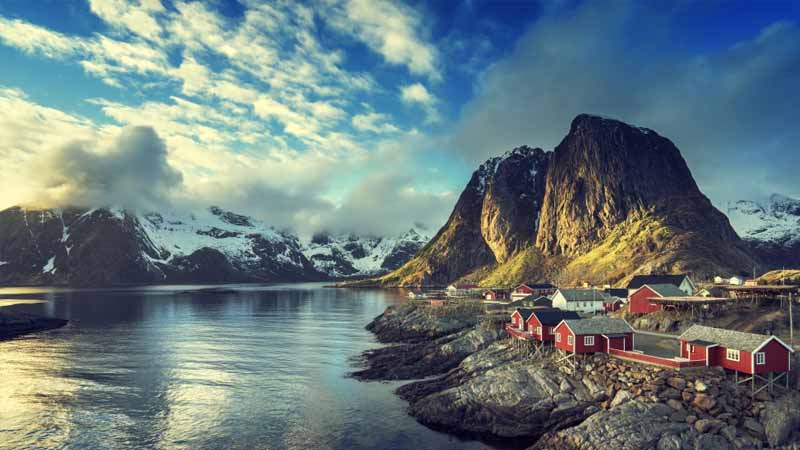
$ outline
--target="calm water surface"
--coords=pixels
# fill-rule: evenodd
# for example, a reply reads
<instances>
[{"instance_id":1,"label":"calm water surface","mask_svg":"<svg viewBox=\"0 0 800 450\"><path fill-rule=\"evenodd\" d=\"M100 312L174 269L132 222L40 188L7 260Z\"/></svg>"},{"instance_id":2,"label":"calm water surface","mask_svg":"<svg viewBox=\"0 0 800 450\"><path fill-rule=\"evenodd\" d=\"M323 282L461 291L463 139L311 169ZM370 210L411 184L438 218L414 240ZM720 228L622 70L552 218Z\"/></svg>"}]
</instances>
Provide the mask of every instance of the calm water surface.
<instances>
[{"instance_id":1,"label":"calm water surface","mask_svg":"<svg viewBox=\"0 0 800 450\"><path fill-rule=\"evenodd\" d=\"M363 326L390 304L401 300L398 294L384 291L324 289L321 285L235 286L224 293L186 292L187 287L158 287L121 291L89 291L0 289L0 298L42 299L46 302L16 304L5 308L70 319L68 327L0 343L0 449L69 449L417 449L488 449L487 445L474 441L462 441L419 425L405 413L406 404L391 394L397 383L361 383L345 377L352 368L350 358L364 350L378 345Z\"/></svg>"}]
</instances>

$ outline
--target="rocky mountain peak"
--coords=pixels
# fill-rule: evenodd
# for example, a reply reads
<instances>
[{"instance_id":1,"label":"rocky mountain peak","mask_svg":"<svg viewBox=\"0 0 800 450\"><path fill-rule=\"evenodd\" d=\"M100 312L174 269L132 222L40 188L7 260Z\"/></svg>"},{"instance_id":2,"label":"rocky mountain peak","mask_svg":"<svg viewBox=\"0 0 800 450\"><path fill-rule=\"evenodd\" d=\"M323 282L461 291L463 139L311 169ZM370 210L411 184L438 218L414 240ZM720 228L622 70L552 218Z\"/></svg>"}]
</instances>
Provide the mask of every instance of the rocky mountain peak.
<instances>
[{"instance_id":1,"label":"rocky mountain peak","mask_svg":"<svg viewBox=\"0 0 800 450\"><path fill-rule=\"evenodd\" d=\"M723 269L733 272L756 263L726 219L699 190L683 157L670 140L649 129L632 126L620 121L582 113L572 121L569 132L552 152L525 146L488 160L478 167L460 197L448 221L421 253L400 269L382 278L379 282L391 285L446 284L462 278L494 286L509 285L528 280L544 280L570 284L580 281L613 282L635 274L656 270L689 272L701 275Z\"/></svg>"}]
</instances>

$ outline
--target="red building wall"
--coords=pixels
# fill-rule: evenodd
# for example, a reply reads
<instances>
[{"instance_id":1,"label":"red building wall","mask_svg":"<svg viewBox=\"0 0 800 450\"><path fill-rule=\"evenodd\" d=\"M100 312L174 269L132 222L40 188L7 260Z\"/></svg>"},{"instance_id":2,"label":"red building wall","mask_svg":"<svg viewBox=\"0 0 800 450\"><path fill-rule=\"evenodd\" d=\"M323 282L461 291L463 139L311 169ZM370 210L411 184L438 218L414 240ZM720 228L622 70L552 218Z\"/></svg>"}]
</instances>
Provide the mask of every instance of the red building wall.
<instances>
[{"instance_id":1,"label":"red building wall","mask_svg":"<svg viewBox=\"0 0 800 450\"><path fill-rule=\"evenodd\" d=\"M629 311L632 313L643 314L647 314L661 310L661 306L651 303L646 299L654 297L658 297L658 294L646 286L644 286L631 295L629 301Z\"/></svg>"},{"instance_id":2,"label":"red building wall","mask_svg":"<svg viewBox=\"0 0 800 450\"><path fill-rule=\"evenodd\" d=\"M534 312L528 320L527 324L528 330L535 335L536 335L539 340L544 341L551 342L555 340L554 332L552 334L549 330L552 326L554 329L554 325L543 325L538 319ZM537 327L542 327L541 334L537 334L536 331Z\"/></svg>"},{"instance_id":3,"label":"red building wall","mask_svg":"<svg viewBox=\"0 0 800 450\"><path fill-rule=\"evenodd\" d=\"M690 351L687 347L687 345L692 345L681 339L681 350L680 354L682 358L685 358L691 360L706 360L706 355L707 347L700 345L694 345L694 351ZM713 351L714 347L710 347L707 351ZM711 354L708 355L711 356Z\"/></svg>"},{"instance_id":4,"label":"red building wall","mask_svg":"<svg viewBox=\"0 0 800 450\"><path fill-rule=\"evenodd\" d=\"M758 351L765 353L765 365L755 365L755 372L759 374L771 372L783 372L789 370L789 359L790 351L778 342L779 341L773 339L765 346Z\"/></svg>"},{"instance_id":5,"label":"red building wall","mask_svg":"<svg viewBox=\"0 0 800 450\"><path fill-rule=\"evenodd\" d=\"M554 338L555 346L556 348L570 352L574 351L574 345L569 345L567 336L574 336L573 334L566 325L562 323L554 330L556 335L561 334L560 340Z\"/></svg>"},{"instance_id":6,"label":"red building wall","mask_svg":"<svg viewBox=\"0 0 800 450\"><path fill-rule=\"evenodd\" d=\"M523 324L523 319L521 315L517 312L515 311L511 316L511 322L513 327L519 329L521 324L522 326Z\"/></svg>"}]
</instances>

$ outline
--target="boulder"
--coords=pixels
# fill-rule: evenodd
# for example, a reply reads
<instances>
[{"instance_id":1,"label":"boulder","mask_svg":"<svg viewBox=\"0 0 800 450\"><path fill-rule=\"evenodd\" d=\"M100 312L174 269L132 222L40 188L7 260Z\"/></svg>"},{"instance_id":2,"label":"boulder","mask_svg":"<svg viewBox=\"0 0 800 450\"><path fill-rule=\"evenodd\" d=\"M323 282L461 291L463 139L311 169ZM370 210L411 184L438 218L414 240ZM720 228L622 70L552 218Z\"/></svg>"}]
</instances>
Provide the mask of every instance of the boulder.
<instances>
[{"instance_id":1,"label":"boulder","mask_svg":"<svg viewBox=\"0 0 800 450\"><path fill-rule=\"evenodd\" d=\"M767 403L761 415L761 421L767 441L773 447L790 444L800 444L800 393L792 392L773 402Z\"/></svg>"}]
</instances>

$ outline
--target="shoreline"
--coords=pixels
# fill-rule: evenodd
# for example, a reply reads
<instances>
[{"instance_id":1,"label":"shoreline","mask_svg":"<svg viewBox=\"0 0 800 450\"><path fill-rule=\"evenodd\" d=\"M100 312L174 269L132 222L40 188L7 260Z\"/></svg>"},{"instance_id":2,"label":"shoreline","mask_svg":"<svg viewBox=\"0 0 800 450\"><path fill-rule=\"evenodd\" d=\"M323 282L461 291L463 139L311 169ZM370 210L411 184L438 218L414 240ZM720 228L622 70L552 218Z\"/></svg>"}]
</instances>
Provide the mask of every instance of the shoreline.
<instances>
[{"instance_id":1,"label":"shoreline","mask_svg":"<svg viewBox=\"0 0 800 450\"><path fill-rule=\"evenodd\" d=\"M601 354L585 357L574 367L559 364L553 356L531 358L520 354L503 330L498 330L496 320L474 315L472 320L441 307L432 308L418 301L389 307L366 327L381 342L390 345L361 353L359 369L350 375L361 381L407 380L394 393L408 403L408 413L425 426L463 438L476 439L499 448L582 450L624 447L633 450L656 448L698 448L747 449L800 444L800 393L793 389L772 393L763 391L751 398L750 393L736 392L733 380L722 370L676 371L624 361Z\"/></svg>"},{"instance_id":2,"label":"shoreline","mask_svg":"<svg viewBox=\"0 0 800 450\"><path fill-rule=\"evenodd\" d=\"M0 310L0 342L10 340L25 335L45 331L61 328L68 324L69 321L65 319L43 317L30 314L11 312Z\"/></svg>"}]
</instances>

